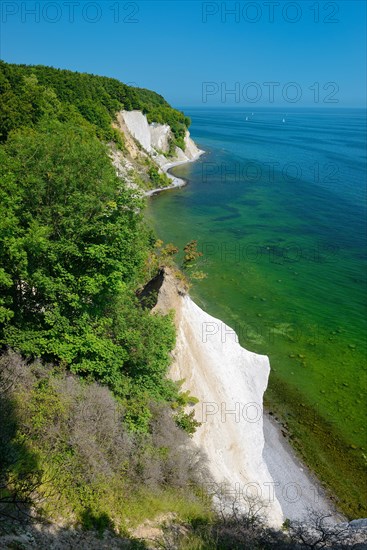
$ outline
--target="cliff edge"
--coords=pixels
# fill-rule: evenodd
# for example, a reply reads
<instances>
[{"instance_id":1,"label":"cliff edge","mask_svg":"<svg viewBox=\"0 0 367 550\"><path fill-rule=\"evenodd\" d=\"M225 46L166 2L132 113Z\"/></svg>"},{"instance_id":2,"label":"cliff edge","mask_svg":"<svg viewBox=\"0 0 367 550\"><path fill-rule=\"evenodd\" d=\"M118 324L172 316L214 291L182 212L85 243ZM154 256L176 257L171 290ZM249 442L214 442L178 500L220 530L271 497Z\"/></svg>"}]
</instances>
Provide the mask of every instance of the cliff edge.
<instances>
[{"instance_id":1,"label":"cliff edge","mask_svg":"<svg viewBox=\"0 0 367 550\"><path fill-rule=\"evenodd\" d=\"M145 196L150 196L161 191L185 185L185 181L168 173L169 168L181 164L195 161L205 152L198 148L187 129L183 140L184 150L177 146L172 147L173 139L173 132L168 124L149 123L145 114L138 110L130 111L122 110L117 115L117 122L114 126L124 135L125 149L124 153L117 149L111 149L111 159L118 176L123 178L129 187L138 189L143 187ZM158 178L156 187L151 188L151 173L152 165L162 177L160 183Z\"/></svg>"},{"instance_id":2,"label":"cliff edge","mask_svg":"<svg viewBox=\"0 0 367 550\"><path fill-rule=\"evenodd\" d=\"M187 390L199 400L194 407L196 419L201 423L192 440L207 454L209 470L214 480L231 503L235 499L238 506L247 510L254 500L261 500L268 523L277 528L284 522L282 510L274 491L274 483L263 457L264 440L263 425L263 395L267 385L270 369L268 358L248 351L241 346L234 331L219 320L209 315L196 305L180 286L171 270L166 270L164 280L159 292L156 309L164 313L174 309L177 329L177 339L170 375L173 380L184 380L182 389ZM207 489L210 494L212 488L208 485Z\"/></svg>"}]
</instances>

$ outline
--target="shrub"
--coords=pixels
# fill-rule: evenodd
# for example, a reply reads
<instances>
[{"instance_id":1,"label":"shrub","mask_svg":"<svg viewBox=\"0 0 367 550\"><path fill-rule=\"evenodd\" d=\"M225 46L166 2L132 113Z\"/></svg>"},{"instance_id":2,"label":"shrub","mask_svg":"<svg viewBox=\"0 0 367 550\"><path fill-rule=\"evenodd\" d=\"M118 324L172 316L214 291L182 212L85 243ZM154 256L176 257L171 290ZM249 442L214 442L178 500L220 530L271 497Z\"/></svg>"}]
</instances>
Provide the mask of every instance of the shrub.
<instances>
[{"instance_id":1,"label":"shrub","mask_svg":"<svg viewBox=\"0 0 367 550\"><path fill-rule=\"evenodd\" d=\"M205 458L199 450L192 445L188 437L176 424L169 405L150 401L149 406L150 416L147 434L131 433L126 422L130 405L121 406L109 389L94 382L88 383L53 366L46 366L39 362L28 364L11 351L0 358L1 384L0 388L1 442L0 456L3 467L0 488L0 517L13 511L17 500L23 499L24 507L36 506L49 516L57 514L73 515L87 528L123 523L128 515L127 504L145 493L183 490L185 500L195 499L193 488L201 483L207 476L205 472ZM104 518L100 523L92 518Z\"/></svg>"}]
</instances>

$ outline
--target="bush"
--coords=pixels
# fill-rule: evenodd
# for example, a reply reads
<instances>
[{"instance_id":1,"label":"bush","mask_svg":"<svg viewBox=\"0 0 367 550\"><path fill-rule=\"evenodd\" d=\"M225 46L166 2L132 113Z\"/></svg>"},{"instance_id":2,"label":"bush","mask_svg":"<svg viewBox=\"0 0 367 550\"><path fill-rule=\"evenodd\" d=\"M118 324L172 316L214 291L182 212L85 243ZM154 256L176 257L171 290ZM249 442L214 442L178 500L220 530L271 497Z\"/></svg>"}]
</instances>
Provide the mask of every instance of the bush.
<instances>
[{"instance_id":1,"label":"bush","mask_svg":"<svg viewBox=\"0 0 367 550\"><path fill-rule=\"evenodd\" d=\"M121 525L128 515L127 504L144 493L183 490L186 500L196 499L192 488L199 485L207 476L205 472L205 458L191 443L187 435L177 427L170 408L162 403L151 402L149 406L150 414L149 429L146 434L132 434L125 422L129 406L123 407L108 389L96 383L85 383L78 378L52 366L46 366L38 362L27 364L11 351L0 358L1 387L0 400L1 410L1 447L2 477L0 488L0 517L15 506L15 498L27 497L26 506L36 505L51 518L56 513L75 514L80 522L89 528L99 526L91 522L93 518L103 518L103 526L106 521ZM12 501L7 500L6 511L4 498L11 493ZM12 408L4 406L5 395L7 403L12 403ZM23 482L22 492L14 490ZM35 498L35 488L40 498Z\"/></svg>"},{"instance_id":2,"label":"bush","mask_svg":"<svg viewBox=\"0 0 367 550\"><path fill-rule=\"evenodd\" d=\"M161 188L169 186L171 183L171 181L166 174L159 172L158 168L154 165L152 165L149 169L148 174L154 188Z\"/></svg>"}]
</instances>

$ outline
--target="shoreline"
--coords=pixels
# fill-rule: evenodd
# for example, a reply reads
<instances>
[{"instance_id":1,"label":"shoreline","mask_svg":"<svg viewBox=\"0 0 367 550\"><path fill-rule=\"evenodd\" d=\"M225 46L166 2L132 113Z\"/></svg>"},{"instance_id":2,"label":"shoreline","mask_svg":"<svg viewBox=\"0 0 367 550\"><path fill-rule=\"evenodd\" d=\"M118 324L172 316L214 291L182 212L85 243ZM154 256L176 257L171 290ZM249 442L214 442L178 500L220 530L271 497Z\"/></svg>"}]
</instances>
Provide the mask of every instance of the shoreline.
<instances>
[{"instance_id":1,"label":"shoreline","mask_svg":"<svg viewBox=\"0 0 367 550\"><path fill-rule=\"evenodd\" d=\"M264 409L263 416L263 427L265 444L263 451L263 456L274 482L274 492L281 506L285 517L291 519L297 517L302 518L309 508L318 512L330 514L332 519L335 523L347 521L345 516L338 510L317 476L303 461L297 454L288 439L283 435L281 422L277 420Z\"/></svg>"},{"instance_id":2,"label":"shoreline","mask_svg":"<svg viewBox=\"0 0 367 550\"><path fill-rule=\"evenodd\" d=\"M285 518L289 512L289 519L295 519L295 515L303 511L303 517L310 507L328 514L335 523L349 521L348 517L342 509L336 505L335 501L338 497L337 493L330 487L325 486L317 471L307 464L292 443L289 437L292 433L289 428L285 428L276 408L273 404L270 410L263 402L263 426L264 442L263 457L274 482L274 494L284 511ZM190 298L205 311L207 311L207 304L198 298L193 297L189 294ZM293 494L298 492L300 494L293 499ZM363 516L356 516L351 519L356 520ZM263 395L265 396L268 390L268 385ZM270 370L273 368L270 362ZM289 491L289 499L286 498Z\"/></svg>"},{"instance_id":3,"label":"shoreline","mask_svg":"<svg viewBox=\"0 0 367 550\"><path fill-rule=\"evenodd\" d=\"M163 172L172 180L172 184L166 187L158 188L146 191L143 195L149 197L155 195L162 192L182 187L187 185L187 181L181 178L179 178L170 173L169 171L176 166L185 164L190 163L196 162L205 152L204 150L199 150L197 154L191 159L186 159L181 161L169 162L165 164L161 167Z\"/></svg>"},{"instance_id":4,"label":"shoreline","mask_svg":"<svg viewBox=\"0 0 367 550\"><path fill-rule=\"evenodd\" d=\"M331 523L345 522L345 517L338 511L317 477L304 463L283 433L282 424L265 410L263 395L267 388L271 366L267 356L255 354L240 345L231 327L226 327L227 338L223 341L219 331L211 333L204 340L202 336L202 326L218 326L220 319L212 317L192 300L191 296L180 287L170 270L166 269L155 308L164 313L174 309L177 337L173 360L168 376L173 380L185 380L182 389L199 399L197 404L190 406L200 424L192 440L207 456L209 470L213 480L220 487L226 486L240 498L245 497L238 502L246 508L247 487L256 487L256 493L262 500L267 511L268 524L279 527L286 519L301 521L307 518L310 509L322 515L329 516ZM249 403L256 404L262 415L255 420L240 415L241 404L244 411ZM223 404L226 413L223 418Z\"/></svg>"},{"instance_id":5,"label":"shoreline","mask_svg":"<svg viewBox=\"0 0 367 550\"><path fill-rule=\"evenodd\" d=\"M328 495L316 473L311 470L297 454L288 439L284 436L281 423L271 416L264 407L263 414L263 435L264 439L263 458L274 481L274 495L280 504L285 518L298 519L305 517L309 509L329 514L334 522L345 521L345 517L336 507L332 499L332 495ZM145 196L152 196L164 191L185 186L188 182L171 174L169 170L179 165L198 160L206 152L201 149L193 159L166 163L162 169L173 182L170 186L147 191Z\"/></svg>"}]
</instances>

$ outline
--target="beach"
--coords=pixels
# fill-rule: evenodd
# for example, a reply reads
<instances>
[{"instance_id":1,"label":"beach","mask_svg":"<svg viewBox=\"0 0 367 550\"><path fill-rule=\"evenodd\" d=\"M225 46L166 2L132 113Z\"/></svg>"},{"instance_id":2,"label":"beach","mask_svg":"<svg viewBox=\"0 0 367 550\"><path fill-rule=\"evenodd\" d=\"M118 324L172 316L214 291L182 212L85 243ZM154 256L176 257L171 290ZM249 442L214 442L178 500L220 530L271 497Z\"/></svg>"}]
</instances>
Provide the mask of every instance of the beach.
<instances>
[{"instance_id":1,"label":"beach","mask_svg":"<svg viewBox=\"0 0 367 550\"><path fill-rule=\"evenodd\" d=\"M173 162L169 162L161 166L162 171L172 180L172 184L166 187L158 188L151 190L145 191L144 196L151 196L159 193L163 191L171 190L177 188L185 186L187 182L183 179L173 175L168 171L175 167L180 165L189 163L194 162L200 158L206 151L198 150L195 156L191 159L187 159Z\"/></svg>"},{"instance_id":2,"label":"beach","mask_svg":"<svg viewBox=\"0 0 367 550\"><path fill-rule=\"evenodd\" d=\"M275 485L275 494L282 508L284 516L289 519L299 519L305 517L310 510L330 515L333 522L345 521L344 517L336 510L316 476L304 465L282 433L282 425L266 412L264 412L263 421L263 426L265 443L263 453L264 458Z\"/></svg>"}]
</instances>

